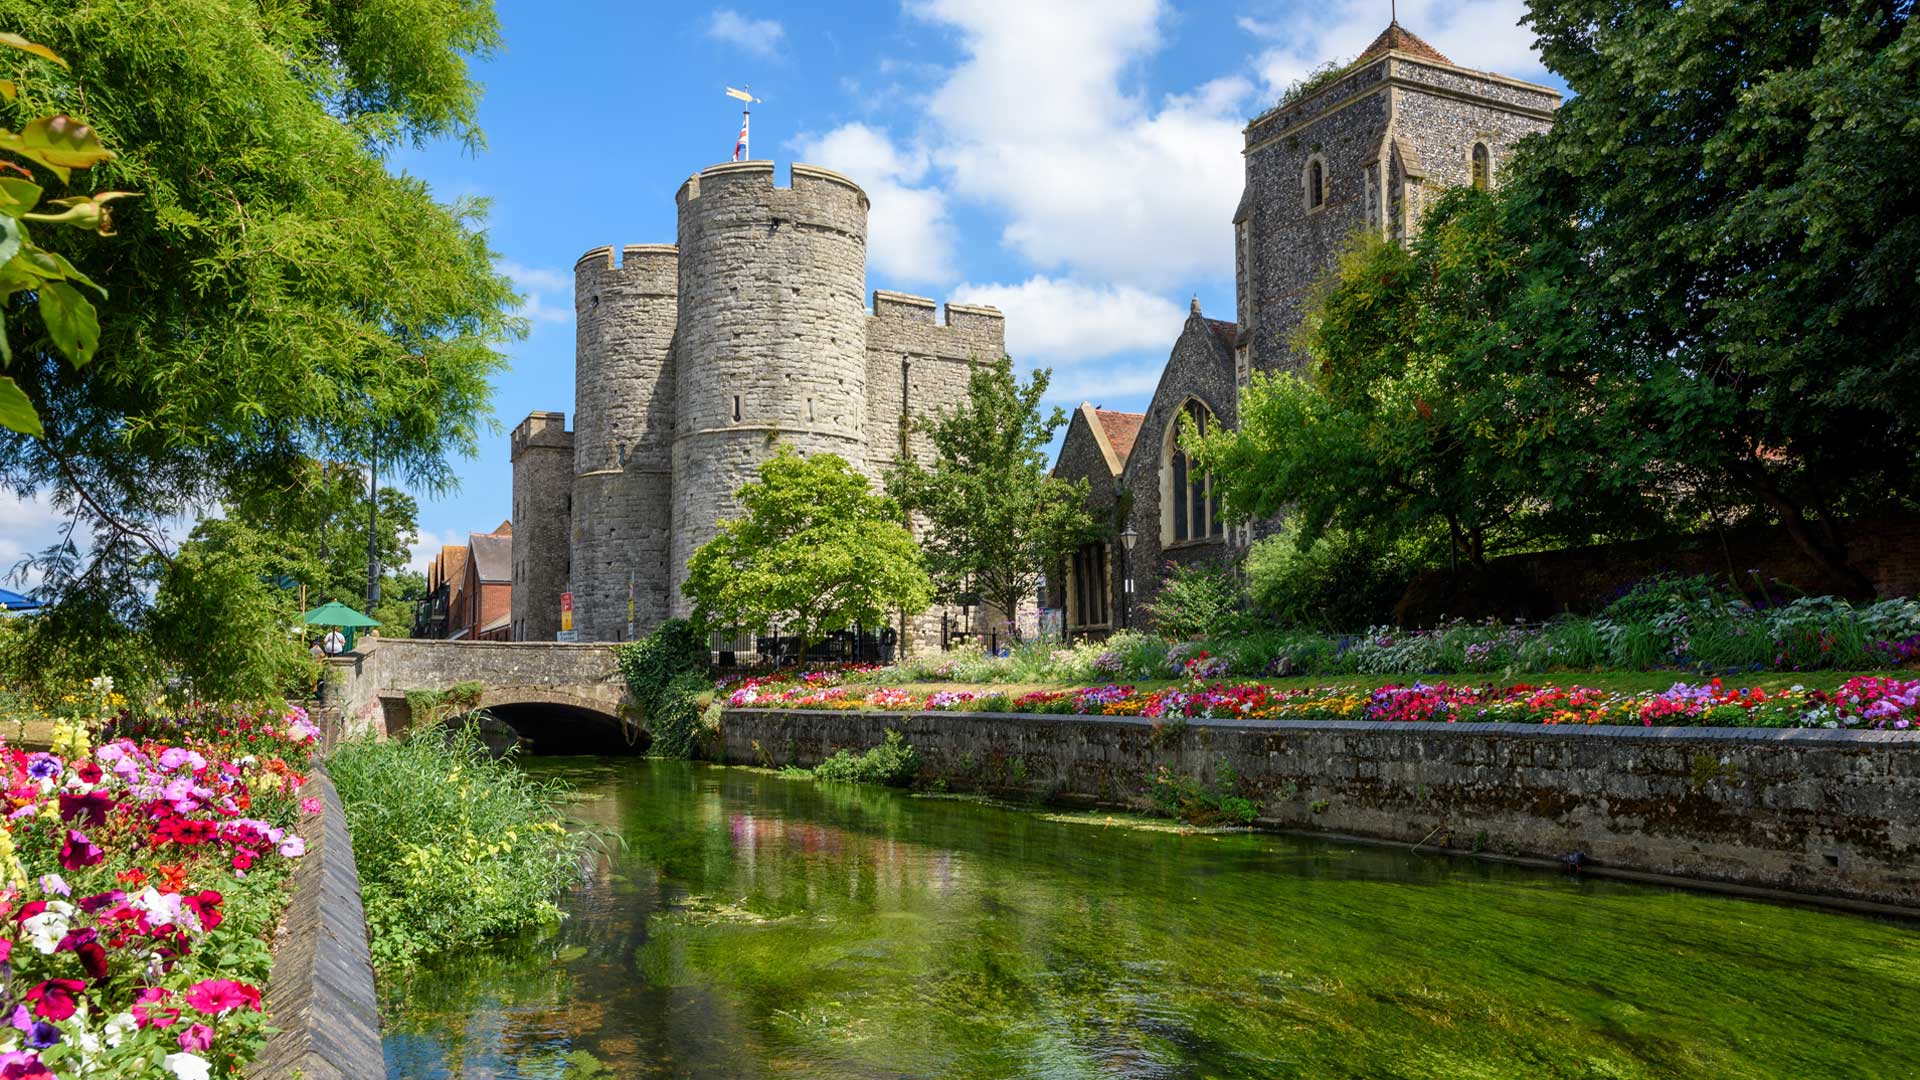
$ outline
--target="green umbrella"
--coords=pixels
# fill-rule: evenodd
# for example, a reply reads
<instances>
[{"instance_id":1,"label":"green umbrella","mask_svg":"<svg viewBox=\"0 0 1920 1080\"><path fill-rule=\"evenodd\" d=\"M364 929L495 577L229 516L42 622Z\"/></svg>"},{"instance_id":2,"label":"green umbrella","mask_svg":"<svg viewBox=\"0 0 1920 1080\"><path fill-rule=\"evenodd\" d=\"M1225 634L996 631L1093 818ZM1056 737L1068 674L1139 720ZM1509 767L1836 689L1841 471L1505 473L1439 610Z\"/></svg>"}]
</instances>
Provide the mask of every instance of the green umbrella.
<instances>
[{"instance_id":1,"label":"green umbrella","mask_svg":"<svg viewBox=\"0 0 1920 1080\"><path fill-rule=\"evenodd\" d=\"M304 613L303 620L307 625L332 626L347 628L347 648L352 649L357 629L377 627L382 623L336 601L328 603Z\"/></svg>"},{"instance_id":2,"label":"green umbrella","mask_svg":"<svg viewBox=\"0 0 1920 1080\"><path fill-rule=\"evenodd\" d=\"M380 623L345 605L335 601L326 604L306 612L303 618L305 623L311 625L363 628L378 627Z\"/></svg>"}]
</instances>

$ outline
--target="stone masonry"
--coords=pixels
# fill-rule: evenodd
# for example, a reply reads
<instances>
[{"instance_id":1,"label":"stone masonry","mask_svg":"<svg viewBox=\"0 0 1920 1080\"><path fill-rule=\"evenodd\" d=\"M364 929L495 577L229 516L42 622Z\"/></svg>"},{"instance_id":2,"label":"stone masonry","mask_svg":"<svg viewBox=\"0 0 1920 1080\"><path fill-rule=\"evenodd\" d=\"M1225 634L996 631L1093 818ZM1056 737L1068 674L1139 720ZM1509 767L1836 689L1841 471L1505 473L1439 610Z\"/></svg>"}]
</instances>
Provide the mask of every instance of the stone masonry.
<instances>
[{"instance_id":1,"label":"stone masonry","mask_svg":"<svg viewBox=\"0 0 1920 1080\"><path fill-rule=\"evenodd\" d=\"M515 534L528 537L515 551L516 640L551 640L558 627L561 591L573 593L574 627L580 641L612 641L640 635L690 608L681 591L687 559L738 509L733 495L782 444L809 454L836 452L877 482L902 450L903 420L963 402L972 365L997 361L1005 354L1003 317L994 309L949 303L942 325L933 300L876 290L870 311L864 301L868 197L853 180L821 168L795 163L787 187L776 186L772 161L715 165L688 179L677 194L678 244L594 249L576 267L576 411L570 476L556 474L551 451L565 433L561 413L534 413L515 432ZM917 619L908 632L919 645L938 641L939 611ZM923 436L913 436L907 449L924 459L931 452ZM544 526L521 525L522 513L547 519Z\"/></svg>"}]
</instances>

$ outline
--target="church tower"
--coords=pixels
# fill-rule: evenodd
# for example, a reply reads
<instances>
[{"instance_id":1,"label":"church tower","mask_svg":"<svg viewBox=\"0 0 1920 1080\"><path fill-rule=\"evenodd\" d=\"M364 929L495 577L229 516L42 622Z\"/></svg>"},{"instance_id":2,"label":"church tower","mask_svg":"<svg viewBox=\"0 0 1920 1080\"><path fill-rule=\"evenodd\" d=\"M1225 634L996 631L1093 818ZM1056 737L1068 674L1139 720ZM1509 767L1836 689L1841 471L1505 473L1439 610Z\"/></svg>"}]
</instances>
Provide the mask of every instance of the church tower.
<instances>
[{"instance_id":1,"label":"church tower","mask_svg":"<svg viewBox=\"0 0 1920 1080\"><path fill-rule=\"evenodd\" d=\"M1548 129L1561 98L1552 88L1461 67L1395 21L1349 66L1289 96L1245 128L1245 190L1235 218L1238 321L1243 329L1236 366L1242 381L1249 370L1277 370L1302 362L1291 341L1313 292L1333 267L1341 250L1362 230L1403 241L1415 233L1424 207L1450 186L1495 184L1506 155L1521 137Z\"/></svg>"}]
</instances>

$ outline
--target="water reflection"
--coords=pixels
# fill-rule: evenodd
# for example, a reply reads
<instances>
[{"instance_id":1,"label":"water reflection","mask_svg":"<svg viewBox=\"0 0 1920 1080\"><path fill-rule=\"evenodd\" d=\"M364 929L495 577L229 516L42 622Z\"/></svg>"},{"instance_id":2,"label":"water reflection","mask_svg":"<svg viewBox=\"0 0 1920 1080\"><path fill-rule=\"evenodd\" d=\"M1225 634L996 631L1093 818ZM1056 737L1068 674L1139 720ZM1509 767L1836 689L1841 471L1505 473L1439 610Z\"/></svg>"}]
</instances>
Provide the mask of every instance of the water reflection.
<instances>
[{"instance_id":1,"label":"water reflection","mask_svg":"<svg viewBox=\"0 0 1920 1080\"><path fill-rule=\"evenodd\" d=\"M404 984L386 986L390 1077L578 1077L582 1051L616 1076L732 1077L1712 1077L1913 1075L1920 1060L1874 1005L1911 999L1920 935L1907 926L1693 894L1572 879L1438 857L1259 836L1185 836L1058 820L994 806L676 763L530 760L580 785L579 815L625 838L570 900L565 926L438 963Z\"/></svg>"}]
</instances>

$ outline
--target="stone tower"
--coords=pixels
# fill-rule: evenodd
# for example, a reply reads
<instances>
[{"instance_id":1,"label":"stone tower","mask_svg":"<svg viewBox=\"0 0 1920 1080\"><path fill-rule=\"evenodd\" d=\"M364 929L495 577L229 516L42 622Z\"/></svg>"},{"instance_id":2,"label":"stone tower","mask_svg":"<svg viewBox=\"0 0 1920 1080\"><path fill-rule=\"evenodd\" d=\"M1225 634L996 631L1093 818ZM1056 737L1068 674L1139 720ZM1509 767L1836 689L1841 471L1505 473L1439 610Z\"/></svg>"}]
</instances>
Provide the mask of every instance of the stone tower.
<instances>
[{"instance_id":1,"label":"stone tower","mask_svg":"<svg viewBox=\"0 0 1920 1080\"><path fill-rule=\"evenodd\" d=\"M738 514L734 494L782 444L809 455L831 451L876 481L903 453L926 459L932 446L902 420L962 403L973 368L1004 356L1004 319L994 308L947 303L943 322L933 299L877 290L869 311L864 291L868 198L854 181L824 169L795 163L788 187L776 187L772 161L718 164L688 179L677 194L679 244L595 248L575 266L577 334L575 431L568 434L561 413L533 412L514 434L515 637L550 641L559 626L560 593L573 592L574 631L580 641L611 641L648 633L666 619L690 610L680 591L687 559L716 534L718 521ZM919 646L938 643L943 614L935 610L905 628Z\"/></svg>"},{"instance_id":2,"label":"stone tower","mask_svg":"<svg viewBox=\"0 0 1920 1080\"><path fill-rule=\"evenodd\" d=\"M612 247L591 250L576 263L576 399L570 587L573 594L575 629L581 640L623 640L627 635L630 603L635 627L650 628L667 617L661 586L666 574L671 520L671 451L674 426L673 344L677 321L678 255L673 245L627 245L617 265Z\"/></svg>"},{"instance_id":3,"label":"stone tower","mask_svg":"<svg viewBox=\"0 0 1920 1080\"><path fill-rule=\"evenodd\" d=\"M715 165L688 179L678 192L679 296L678 380L672 446L673 527L667 588L672 615L686 615L690 606L681 592L688 558L716 534L716 521L736 515L735 489L758 479L760 466L783 443L805 454L835 452L859 467L866 459L867 375L864 296L868 196L851 180L826 170L795 163L789 188L776 188L771 160Z\"/></svg>"},{"instance_id":4,"label":"stone tower","mask_svg":"<svg viewBox=\"0 0 1920 1080\"><path fill-rule=\"evenodd\" d=\"M562 412L532 412L511 434L512 490L512 573L514 584L509 615L513 640L552 640L559 627L560 596L568 587L569 560L552 558L552 554L569 550L575 455L573 434L566 430Z\"/></svg>"},{"instance_id":5,"label":"stone tower","mask_svg":"<svg viewBox=\"0 0 1920 1080\"><path fill-rule=\"evenodd\" d=\"M1246 191L1235 215L1238 322L1243 331L1236 358L1238 374L1293 366L1301 360L1290 342L1312 295L1355 232L1365 230L1402 241L1416 231L1424 206L1450 186L1494 183L1513 143L1550 125L1560 97L1552 88L1458 66L1395 21L1339 75L1255 118L1245 130Z\"/></svg>"}]
</instances>

